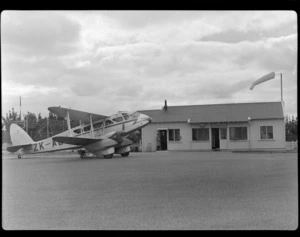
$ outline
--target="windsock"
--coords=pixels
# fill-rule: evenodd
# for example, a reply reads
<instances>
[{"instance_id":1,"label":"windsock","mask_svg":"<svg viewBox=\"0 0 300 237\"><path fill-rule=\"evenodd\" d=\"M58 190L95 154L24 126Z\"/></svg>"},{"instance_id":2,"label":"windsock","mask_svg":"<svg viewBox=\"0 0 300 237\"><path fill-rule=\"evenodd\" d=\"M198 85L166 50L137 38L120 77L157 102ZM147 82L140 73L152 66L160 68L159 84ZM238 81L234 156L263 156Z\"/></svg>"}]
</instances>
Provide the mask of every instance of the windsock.
<instances>
[{"instance_id":1,"label":"windsock","mask_svg":"<svg viewBox=\"0 0 300 237\"><path fill-rule=\"evenodd\" d=\"M265 75L255 81L251 84L250 89L251 90L257 85L264 82L275 78L275 72L271 72L271 73Z\"/></svg>"}]
</instances>

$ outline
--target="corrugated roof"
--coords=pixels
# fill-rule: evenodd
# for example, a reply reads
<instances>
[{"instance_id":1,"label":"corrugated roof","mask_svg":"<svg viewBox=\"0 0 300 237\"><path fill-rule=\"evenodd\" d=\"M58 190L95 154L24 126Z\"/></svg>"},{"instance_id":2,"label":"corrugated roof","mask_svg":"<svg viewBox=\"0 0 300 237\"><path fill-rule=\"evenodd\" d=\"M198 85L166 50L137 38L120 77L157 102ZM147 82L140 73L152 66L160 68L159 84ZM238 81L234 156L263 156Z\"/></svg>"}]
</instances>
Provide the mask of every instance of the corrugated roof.
<instances>
[{"instance_id":1,"label":"corrugated roof","mask_svg":"<svg viewBox=\"0 0 300 237\"><path fill-rule=\"evenodd\" d=\"M280 119L284 118L282 105L281 102L258 102L256 103L245 103L223 104L196 105L178 106L168 106L167 111L162 110L148 110L138 111L152 117L152 122L187 122L188 119L191 119L191 123L200 123L223 122L237 122L248 121L249 116L252 120L257 119Z\"/></svg>"}]
</instances>

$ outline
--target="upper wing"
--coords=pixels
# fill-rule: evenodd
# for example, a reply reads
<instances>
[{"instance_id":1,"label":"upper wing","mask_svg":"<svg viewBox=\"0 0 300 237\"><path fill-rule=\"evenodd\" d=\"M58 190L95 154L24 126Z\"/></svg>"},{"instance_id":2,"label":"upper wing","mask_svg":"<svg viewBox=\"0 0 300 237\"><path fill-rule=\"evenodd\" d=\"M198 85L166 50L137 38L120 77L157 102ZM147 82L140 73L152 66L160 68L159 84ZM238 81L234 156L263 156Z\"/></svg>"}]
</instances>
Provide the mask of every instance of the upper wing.
<instances>
[{"instance_id":1,"label":"upper wing","mask_svg":"<svg viewBox=\"0 0 300 237\"><path fill-rule=\"evenodd\" d=\"M49 107L48 110L53 113L61 117L66 118L67 114L67 111L69 111L69 116L71 120L77 120L77 121L81 120L82 123L89 123L90 121L90 116L92 116L92 120L95 121L97 121L108 117L109 116L102 115L86 112L60 107Z\"/></svg>"}]
</instances>

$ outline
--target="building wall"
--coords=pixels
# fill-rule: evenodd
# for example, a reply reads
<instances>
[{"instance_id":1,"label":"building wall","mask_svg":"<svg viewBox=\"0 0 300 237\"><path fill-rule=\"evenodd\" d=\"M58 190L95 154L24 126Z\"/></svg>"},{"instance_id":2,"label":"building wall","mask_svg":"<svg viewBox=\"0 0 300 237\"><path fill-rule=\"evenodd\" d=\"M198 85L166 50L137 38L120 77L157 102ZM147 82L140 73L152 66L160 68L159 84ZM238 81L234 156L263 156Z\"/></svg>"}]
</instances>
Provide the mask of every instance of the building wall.
<instances>
[{"instance_id":1,"label":"building wall","mask_svg":"<svg viewBox=\"0 0 300 237\"><path fill-rule=\"evenodd\" d=\"M285 123L283 119L281 120L253 120L249 123L233 123L235 124L228 123L227 128L227 140L220 140L220 150L233 150L256 149L284 149L286 145L285 144ZM192 141L192 128L199 128L199 126L185 123L153 123L148 125L142 129L142 151L156 151L156 138L158 129L180 129L181 141L172 142L168 140L168 150L211 150L212 144L211 140L212 138L211 129L211 125L206 125L205 128L209 128L209 141ZM247 140L241 141L231 141L229 134L229 127L238 127L243 126L247 127ZM273 126L273 139L269 140L260 140L260 126Z\"/></svg>"},{"instance_id":2,"label":"building wall","mask_svg":"<svg viewBox=\"0 0 300 237\"><path fill-rule=\"evenodd\" d=\"M269 149L285 149L286 145L285 138L285 123L284 119L280 120L254 120L250 122L250 128L251 132L250 135L251 143L250 145L252 149ZM260 137L260 126L273 126L273 139L269 140L262 140Z\"/></svg>"}]
</instances>

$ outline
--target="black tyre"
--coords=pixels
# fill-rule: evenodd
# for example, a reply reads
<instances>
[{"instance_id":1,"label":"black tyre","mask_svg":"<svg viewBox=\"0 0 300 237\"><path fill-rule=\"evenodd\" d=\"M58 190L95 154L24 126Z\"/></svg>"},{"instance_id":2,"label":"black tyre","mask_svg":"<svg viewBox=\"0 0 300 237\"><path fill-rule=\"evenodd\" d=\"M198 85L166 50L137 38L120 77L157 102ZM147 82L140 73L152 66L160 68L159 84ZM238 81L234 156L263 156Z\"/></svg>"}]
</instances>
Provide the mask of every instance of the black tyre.
<instances>
[{"instance_id":1,"label":"black tyre","mask_svg":"<svg viewBox=\"0 0 300 237\"><path fill-rule=\"evenodd\" d=\"M126 153L122 153L120 154L124 157L127 157L129 154L129 152L124 152Z\"/></svg>"},{"instance_id":2,"label":"black tyre","mask_svg":"<svg viewBox=\"0 0 300 237\"><path fill-rule=\"evenodd\" d=\"M111 159L113 156L113 154L108 154L110 155L104 155L104 158L107 159Z\"/></svg>"}]
</instances>

